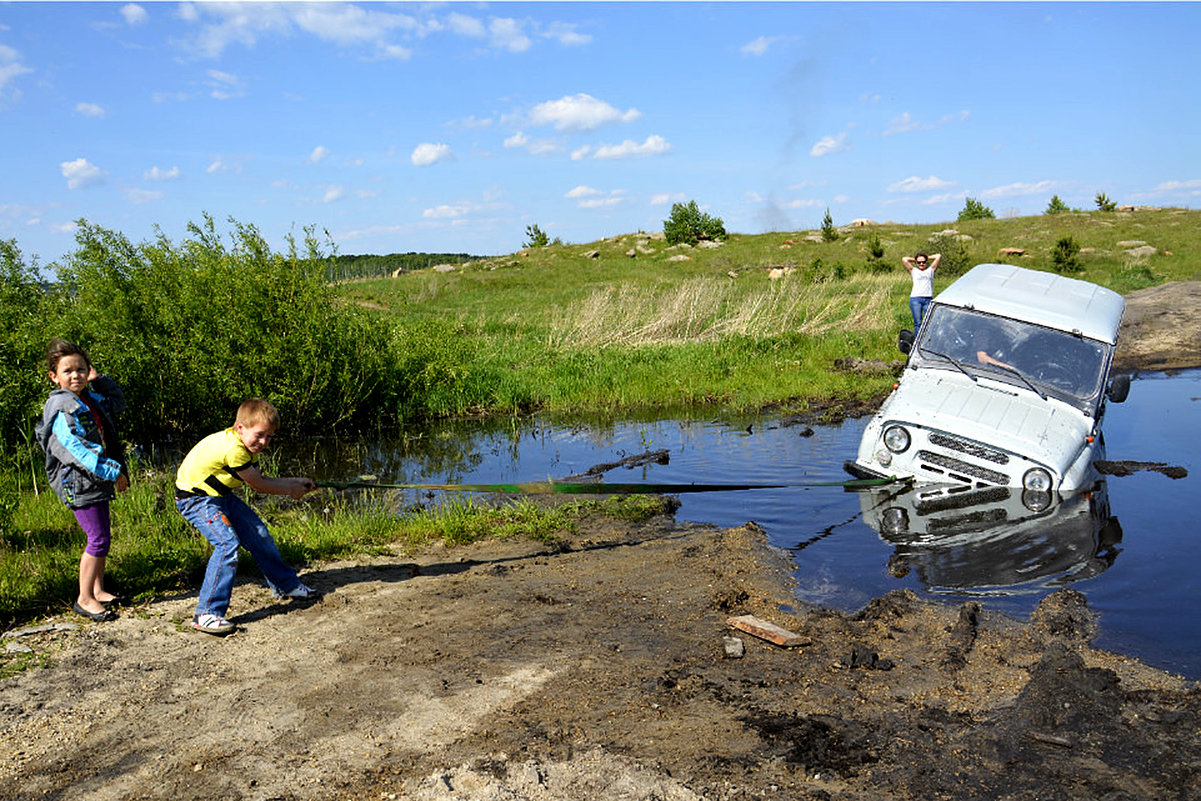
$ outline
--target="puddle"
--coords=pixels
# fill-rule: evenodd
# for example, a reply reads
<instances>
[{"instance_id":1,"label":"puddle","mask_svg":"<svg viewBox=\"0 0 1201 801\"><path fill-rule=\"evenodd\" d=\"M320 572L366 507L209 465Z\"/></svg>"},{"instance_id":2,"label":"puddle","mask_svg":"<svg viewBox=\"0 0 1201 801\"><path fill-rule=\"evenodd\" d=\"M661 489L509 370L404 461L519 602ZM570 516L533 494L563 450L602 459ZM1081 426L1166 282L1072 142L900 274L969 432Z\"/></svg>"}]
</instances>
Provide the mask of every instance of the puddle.
<instances>
[{"instance_id":1,"label":"puddle","mask_svg":"<svg viewBox=\"0 0 1201 801\"><path fill-rule=\"evenodd\" d=\"M425 430L400 441L330 447L317 444L311 458L325 478L344 479L365 471L393 483L487 483L537 481L582 474L592 466L663 448L670 452L669 463L614 468L603 475L605 482L789 484L785 489L683 494L677 519L733 526L753 520L767 531L772 544L794 552L799 599L852 612L888 591L906 587L926 597L977 600L984 606L1026 618L1045 594L1067 585L1081 591L1101 617L1097 646L1135 655L1163 668L1201 680L1201 622L1191 613L1201 598L1193 564L1196 536L1192 520L1199 479L1192 457L1201 434L1201 371L1137 377L1125 404L1110 404L1105 425L1109 460L1183 467L1189 475L1176 480L1153 468L1106 476L1085 492L1032 507L1017 489L973 499L920 497L917 493L865 493L811 485L847 479L841 463L854 453L867 419L851 420L836 426L791 426L778 419L710 420L698 419L447 424Z\"/></svg>"}]
</instances>

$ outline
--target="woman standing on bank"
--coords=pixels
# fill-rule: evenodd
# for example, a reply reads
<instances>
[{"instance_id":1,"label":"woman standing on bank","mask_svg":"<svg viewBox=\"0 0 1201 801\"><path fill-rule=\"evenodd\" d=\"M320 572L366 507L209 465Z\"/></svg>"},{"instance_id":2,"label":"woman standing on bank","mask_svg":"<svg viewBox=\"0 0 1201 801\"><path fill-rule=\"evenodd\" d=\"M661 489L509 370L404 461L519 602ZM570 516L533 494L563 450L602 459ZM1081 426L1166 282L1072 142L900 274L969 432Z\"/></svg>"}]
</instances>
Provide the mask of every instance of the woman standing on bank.
<instances>
[{"instance_id":1,"label":"woman standing on bank","mask_svg":"<svg viewBox=\"0 0 1201 801\"><path fill-rule=\"evenodd\" d=\"M941 254L928 255L924 253L919 253L912 257L903 257L902 262L912 278L912 288L909 301L914 325L913 330L915 335L918 333L922 320L934 294L933 287L934 276L941 259Z\"/></svg>"}]
</instances>

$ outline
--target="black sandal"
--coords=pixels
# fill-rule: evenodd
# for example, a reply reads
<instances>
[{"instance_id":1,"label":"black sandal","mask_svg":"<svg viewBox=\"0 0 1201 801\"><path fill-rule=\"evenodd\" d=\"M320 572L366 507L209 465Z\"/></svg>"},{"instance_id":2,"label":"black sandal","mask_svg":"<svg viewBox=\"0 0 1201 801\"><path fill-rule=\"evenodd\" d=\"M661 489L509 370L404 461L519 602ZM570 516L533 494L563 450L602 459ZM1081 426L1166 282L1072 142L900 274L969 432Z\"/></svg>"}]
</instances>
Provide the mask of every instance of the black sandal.
<instances>
[{"instance_id":1,"label":"black sandal","mask_svg":"<svg viewBox=\"0 0 1201 801\"><path fill-rule=\"evenodd\" d=\"M90 619L96 622L109 622L116 619L117 615L111 610L106 608L99 612L90 612L83 607L76 601L73 606L73 611L82 616Z\"/></svg>"}]
</instances>

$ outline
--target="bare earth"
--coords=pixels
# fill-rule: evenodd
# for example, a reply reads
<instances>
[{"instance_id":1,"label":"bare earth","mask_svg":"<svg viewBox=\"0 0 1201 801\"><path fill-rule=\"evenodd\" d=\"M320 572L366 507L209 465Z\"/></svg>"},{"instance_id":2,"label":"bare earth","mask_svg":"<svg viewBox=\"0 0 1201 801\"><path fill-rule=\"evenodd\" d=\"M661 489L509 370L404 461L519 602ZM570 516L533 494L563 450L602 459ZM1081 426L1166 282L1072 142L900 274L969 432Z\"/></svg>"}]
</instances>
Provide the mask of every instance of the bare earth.
<instances>
[{"instance_id":1,"label":"bare earth","mask_svg":"<svg viewBox=\"0 0 1201 801\"><path fill-rule=\"evenodd\" d=\"M281 799L411 799L423 801L567 801L603 799L1095 799L1201 799L1201 687L1088 645L1096 624L1080 593L1065 589L1048 597L1029 621L925 602L904 591L879 598L855 615L795 606L788 560L770 548L753 522L733 530L675 522L669 498L661 515L644 524L591 520L558 552L533 542L491 543L311 566L304 579L327 594L317 603L279 603L251 576L238 582L231 614L242 630L223 640L187 630L194 594L125 609L117 622L93 625L69 613L52 622L68 626L4 640L49 656L49 664L0 681L0 799ZM729 627L728 617L752 614L800 635L800 646L782 647ZM746 654L732 659L725 650L729 636L740 638ZM1191 314L1193 350L1201 315ZM1147 360L1123 365L1159 370Z\"/></svg>"}]
</instances>

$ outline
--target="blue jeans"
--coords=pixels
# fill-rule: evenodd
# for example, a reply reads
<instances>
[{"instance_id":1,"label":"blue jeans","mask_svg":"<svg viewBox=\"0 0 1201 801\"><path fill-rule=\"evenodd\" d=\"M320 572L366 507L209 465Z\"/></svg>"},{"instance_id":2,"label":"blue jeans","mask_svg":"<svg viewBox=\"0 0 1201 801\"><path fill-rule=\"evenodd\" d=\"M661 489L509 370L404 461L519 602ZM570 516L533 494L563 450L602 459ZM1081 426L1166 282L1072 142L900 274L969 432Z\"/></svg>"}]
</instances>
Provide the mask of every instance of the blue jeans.
<instances>
[{"instance_id":1,"label":"blue jeans","mask_svg":"<svg viewBox=\"0 0 1201 801\"><path fill-rule=\"evenodd\" d=\"M295 571L284 562L266 526L253 510L237 496L231 494L220 497L199 496L176 499L176 505L183 517L213 545L214 550L208 562L195 613L199 615L208 613L224 617L229 607L238 560L238 547L243 547L251 554L273 591L287 592L298 586L300 581Z\"/></svg>"},{"instance_id":2,"label":"blue jeans","mask_svg":"<svg viewBox=\"0 0 1201 801\"><path fill-rule=\"evenodd\" d=\"M915 335L917 334L926 311L931 302L932 297L910 297L909 302L910 308L914 323L913 331Z\"/></svg>"}]
</instances>

